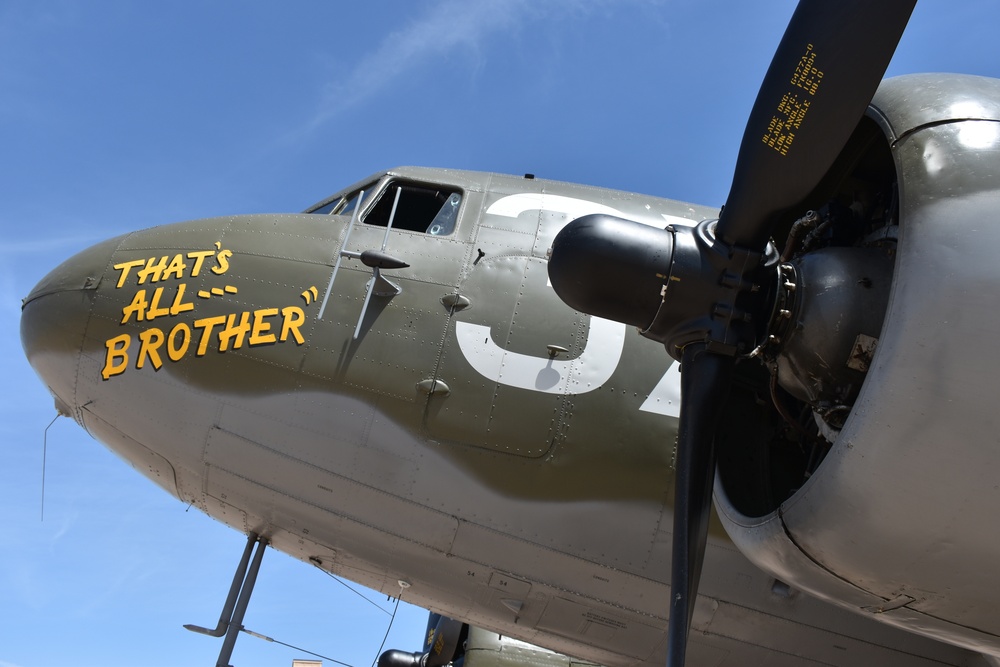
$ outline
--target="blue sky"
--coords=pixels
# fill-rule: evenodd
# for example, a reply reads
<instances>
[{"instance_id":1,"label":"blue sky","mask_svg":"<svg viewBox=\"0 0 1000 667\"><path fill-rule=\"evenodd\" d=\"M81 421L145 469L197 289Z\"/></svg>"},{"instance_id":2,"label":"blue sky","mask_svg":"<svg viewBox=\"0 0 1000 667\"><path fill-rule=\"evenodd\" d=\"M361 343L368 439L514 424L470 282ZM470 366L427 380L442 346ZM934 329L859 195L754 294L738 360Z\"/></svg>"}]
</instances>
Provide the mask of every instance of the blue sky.
<instances>
[{"instance_id":1,"label":"blue sky","mask_svg":"<svg viewBox=\"0 0 1000 667\"><path fill-rule=\"evenodd\" d=\"M117 2L0 2L0 345L4 392L0 407L0 504L5 514L0 574L0 666L214 664L220 643L182 630L182 623L214 625L245 537L170 498L64 418L49 431L44 523L40 519L42 431L55 414L50 397L21 354L18 330L20 300L49 269L81 248L128 230L181 220L249 212L294 212L379 169L406 164L526 173L715 205L725 200L743 126L764 72L795 3L789 0L441 0L394 2ZM372 663L389 618L316 569L269 551L245 622L250 629L360 667ZM993 0L921 0L888 72L952 71L1000 77L1000 4ZM290 664L300 653L244 635L232 661L241 667ZM425 613L403 606L387 646L415 651L421 641Z\"/></svg>"}]
</instances>

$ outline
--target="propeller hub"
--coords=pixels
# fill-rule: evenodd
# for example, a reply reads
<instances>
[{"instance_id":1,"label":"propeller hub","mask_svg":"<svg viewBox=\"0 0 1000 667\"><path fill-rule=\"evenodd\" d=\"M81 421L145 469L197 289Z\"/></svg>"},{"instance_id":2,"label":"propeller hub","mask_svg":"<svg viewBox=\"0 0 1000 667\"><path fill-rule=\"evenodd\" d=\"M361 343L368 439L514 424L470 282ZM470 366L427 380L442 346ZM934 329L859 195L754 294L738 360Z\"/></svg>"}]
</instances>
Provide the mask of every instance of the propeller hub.
<instances>
[{"instance_id":1,"label":"propeller hub","mask_svg":"<svg viewBox=\"0 0 1000 667\"><path fill-rule=\"evenodd\" d=\"M654 320L662 301L662 289L669 275L674 253L674 234L670 231L603 214L582 216L571 222L556 235L549 253L548 272L555 292L565 303L582 312L644 329Z\"/></svg>"},{"instance_id":2,"label":"propeller hub","mask_svg":"<svg viewBox=\"0 0 1000 667\"><path fill-rule=\"evenodd\" d=\"M731 356L750 352L763 334L770 311L770 299L775 281L770 277L776 270L778 255L773 245L768 243L763 253L727 245L715 236L717 220L706 220L693 227L669 227L674 236L674 254L670 274L665 286L660 307L654 319L641 334L647 337L661 341L673 358L680 360L683 348L690 343L704 343L709 352Z\"/></svg>"},{"instance_id":3,"label":"propeller hub","mask_svg":"<svg viewBox=\"0 0 1000 667\"><path fill-rule=\"evenodd\" d=\"M703 221L695 227L673 226L662 229L607 215L597 214L576 219L557 234L550 252L549 273L555 291L568 305L589 314L638 327L643 336L662 342L671 356L680 361L683 348L690 343L705 343L710 351L729 356L750 351L763 333L770 310L769 303L775 281L771 278L777 262L777 251L769 243L764 254L728 246L715 238L716 220Z\"/></svg>"}]
</instances>

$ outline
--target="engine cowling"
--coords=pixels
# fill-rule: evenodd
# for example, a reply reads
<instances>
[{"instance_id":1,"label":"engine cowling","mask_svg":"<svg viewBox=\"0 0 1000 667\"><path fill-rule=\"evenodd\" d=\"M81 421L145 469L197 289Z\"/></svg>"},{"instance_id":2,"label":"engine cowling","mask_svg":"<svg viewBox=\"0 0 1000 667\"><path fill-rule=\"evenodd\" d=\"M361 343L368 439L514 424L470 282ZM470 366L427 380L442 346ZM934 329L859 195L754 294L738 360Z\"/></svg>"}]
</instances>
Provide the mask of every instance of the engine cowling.
<instances>
[{"instance_id":1,"label":"engine cowling","mask_svg":"<svg viewBox=\"0 0 1000 667\"><path fill-rule=\"evenodd\" d=\"M730 536L747 557L781 581L822 598L916 632L989 653L1000 654L1000 567L1000 532L995 528L1000 505L1000 414L996 388L1000 381L1000 355L991 346L999 327L1000 263L994 254L1000 245L1000 81L977 77L933 74L901 77L884 82L844 155L815 193L816 202L829 202L822 217L850 221L859 213L884 215L885 224L875 231L859 228L858 237L836 249L810 249L808 232L784 229L791 240L782 257L779 290L768 341L757 351L773 372L749 371L729 402L721 436L715 505ZM829 306L816 303L827 295L825 284L849 274Z\"/></svg>"}]
</instances>

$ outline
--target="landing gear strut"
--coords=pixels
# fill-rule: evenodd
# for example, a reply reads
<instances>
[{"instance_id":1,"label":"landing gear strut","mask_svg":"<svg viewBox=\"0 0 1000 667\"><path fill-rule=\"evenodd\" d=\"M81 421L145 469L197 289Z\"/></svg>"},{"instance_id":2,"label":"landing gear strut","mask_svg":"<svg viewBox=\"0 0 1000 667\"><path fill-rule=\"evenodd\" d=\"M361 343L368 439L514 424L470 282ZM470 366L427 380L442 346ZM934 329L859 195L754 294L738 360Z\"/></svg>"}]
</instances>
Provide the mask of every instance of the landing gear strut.
<instances>
[{"instance_id":1,"label":"landing gear strut","mask_svg":"<svg viewBox=\"0 0 1000 667\"><path fill-rule=\"evenodd\" d=\"M267 540L251 532L248 537L247 543L233 579L232 584L217 625L214 630L191 624L185 624L184 629L214 637L226 636L215 667L228 667L238 634L243 628L242 622L252 593L266 546ZM256 543L257 547L251 563L251 553Z\"/></svg>"}]
</instances>

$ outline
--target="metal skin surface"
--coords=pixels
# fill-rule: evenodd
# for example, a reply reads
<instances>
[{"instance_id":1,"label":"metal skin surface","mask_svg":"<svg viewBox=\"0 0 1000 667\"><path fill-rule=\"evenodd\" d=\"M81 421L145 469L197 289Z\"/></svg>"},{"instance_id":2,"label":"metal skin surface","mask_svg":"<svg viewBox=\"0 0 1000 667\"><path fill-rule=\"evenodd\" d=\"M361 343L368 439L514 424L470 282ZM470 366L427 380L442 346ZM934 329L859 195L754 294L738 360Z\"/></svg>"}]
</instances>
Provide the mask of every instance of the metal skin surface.
<instances>
[{"instance_id":1,"label":"metal skin surface","mask_svg":"<svg viewBox=\"0 0 1000 667\"><path fill-rule=\"evenodd\" d=\"M401 292L372 298L358 329L371 269L348 257L326 293L340 251L381 250L386 229L360 221L345 242L348 215L257 215L194 221L136 232L95 246L54 269L25 300L21 328L26 355L65 411L97 438L173 495L240 531L259 533L281 551L391 595L407 581L407 600L465 622L603 665L661 665L665 649L677 378L662 347L619 325L591 319L564 306L547 284L546 252L557 230L581 214L606 213L662 226L714 217L716 210L639 195L546 181L458 171L406 168L357 183L374 193L361 217L393 182L462 193L455 233L439 236L399 228L389 232L385 252L410 266L382 272ZM967 468L987 475L987 452L979 452L985 412L970 409L968 422L957 400L939 424L941 388L988 401L986 363L969 372L978 346L941 340L930 351L905 336L918 323L905 322L896 351L914 358L899 368L881 351L857 411L881 410L884 397L897 409L925 410L903 422L877 416L879 445L895 454L887 467L847 472L859 478L840 481L855 490L919 491L926 500L953 493L946 510L929 502L913 515L869 507L826 513L823 525L810 522L823 508L805 501L809 540L831 538L863 563L891 564L883 543L851 550L863 508L874 540L924 539L924 559L896 565L895 573L938 567L949 557L967 558L959 576L988 583L994 536L972 536L970 526L990 525L965 479L939 479L951 455L936 445L963 428ZM713 520L688 657L688 665L981 665L973 653L888 626L798 592L807 588L849 607L862 597L852 585L839 597L823 588L827 573L815 566L790 589L750 563ZM954 206L910 192L938 180L907 174L904 217L935 226L939 207L952 219L985 231L982 192ZM952 300L954 292L934 290L945 266L954 279L981 281L992 265L966 261L971 238L924 277L924 296ZM984 308L968 305L951 330L980 334ZM897 524L930 515L942 530L909 532ZM836 455L817 477L842 477L843 455ZM941 311L927 307L931 335L943 338ZM899 152L927 150L919 132L898 147ZM921 373L921 382L886 377L894 367ZM927 362L943 351L958 358L954 367ZM986 547L979 554L957 553L954 540L964 536L962 547ZM920 597L940 606L949 589ZM921 314L908 300L907 318ZM876 446L851 450L873 456ZM968 301L984 293L970 287Z\"/></svg>"},{"instance_id":2,"label":"metal skin surface","mask_svg":"<svg viewBox=\"0 0 1000 667\"><path fill-rule=\"evenodd\" d=\"M956 75L921 75L885 81L869 111L889 141L898 176L901 204L898 255L888 311L874 360L852 413L821 468L781 509L765 517L745 517L730 503L723 485L716 485L717 508L739 548L765 570L820 597L873 615L884 622L994 655L1000 654L1000 608L996 605L1000 582L1000 533L993 529L1000 503L996 474L1000 467L1000 418L995 406L995 379L1000 371L1000 357L990 348L991 335L1000 325L992 300L1000 284L1000 264L996 261L998 192L1000 188L1000 81Z\"/></svg>"}]
</instances>

